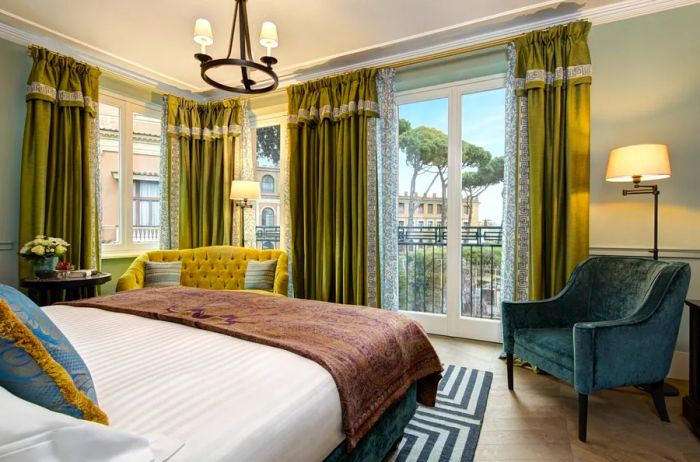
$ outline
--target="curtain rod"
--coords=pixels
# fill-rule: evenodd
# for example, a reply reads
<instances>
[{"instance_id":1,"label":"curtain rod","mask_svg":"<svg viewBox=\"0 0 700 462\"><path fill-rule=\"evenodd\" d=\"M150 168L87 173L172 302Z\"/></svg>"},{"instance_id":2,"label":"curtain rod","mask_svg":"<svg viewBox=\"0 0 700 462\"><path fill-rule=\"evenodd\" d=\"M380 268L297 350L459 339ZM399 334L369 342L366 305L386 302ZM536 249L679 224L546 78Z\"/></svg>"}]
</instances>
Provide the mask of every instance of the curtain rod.
<instances>
[{"instance_id":1,"label":"curtain rod","mask_svg":"<svg viewBox=\"0 0 700 462\"><path fill-rule=\"evenodd\" d=\"M517 34L501 38L469 45L462 47L418 56L385 64L377 67L378 69L391 68L399 68L431 61L444 58L495 47L505 45L526 34Z\"/></svg>"}]
</instances>

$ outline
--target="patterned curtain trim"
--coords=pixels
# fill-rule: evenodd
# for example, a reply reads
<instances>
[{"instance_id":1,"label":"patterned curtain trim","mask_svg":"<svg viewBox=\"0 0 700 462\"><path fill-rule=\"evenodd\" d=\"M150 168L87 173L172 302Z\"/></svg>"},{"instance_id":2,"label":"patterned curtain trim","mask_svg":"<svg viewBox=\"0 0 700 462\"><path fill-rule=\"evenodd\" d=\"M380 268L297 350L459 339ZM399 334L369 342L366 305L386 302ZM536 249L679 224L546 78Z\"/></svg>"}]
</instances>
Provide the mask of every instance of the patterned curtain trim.
<instances>
[{"instance_id":1,"label":"patterned curtain trim","mask_svg":"<svg viewBox=\"0 0 700 462\"><path fill-rule=\"evenodd\" d=\"M506 82L505 119L505 143L504 166L503 195L503 244L501 266L501 300L508 301L515 301L516 233L517 228L516 223L517 195L516 190L517 164L517 98L515 94L515 44L509 43L507 49L508 66Z\"/></svg>"},{"instance_id":2,"label":"patterned curtain trim","mask_svg":"<svg viewBox=\"0 0 700 462\"><path fill-rule=\"evenodd\" d=\"M97 104L90 96L85 96L82 92L78 91L73 92L58 90L50 86L37 82L32 82L26 86L26 91L27 99L46 99L52 102L58 101L60 106L70 106L85 107L91 110L91 115L96 116L97 108Z\"/></svg>"},{"instance_id":3,"label":"patterned curtain trim","mask_svg":"<svg viewBox=\"0 0 700 462\"><path fill-rule=\"evenodd\" d=\"M379 252L377 260L377 264L380 269L380 277L379 306L386 310L397 311L399 306L398 265L398 223L397 214L398 192L398 157L399 153L398 132L399 113L396 103L394 86L395 74L395 69L382 69L377 72L377 98L381 117L377 121L377 133L376 137L377 149L377 185L378 207L377 239L379 243Z\"/></svg>"},{"instance_id":4,"label":"patterned curtain trim","mask_svg":"<svg viewBox=\"0 0 700 462\"><path fill-rule=\"evenodd\" d=\"M527 97L520 96L517 102L518 111L517 120L518 139L517 152L517 180L516 192L517 196L516 239L516 280L515 295L517 301L529 300L529 265L530 243L530 176L529 171L530 161L527 108Z\"/></svg>"},{"instance_id":5,"label":"patterned curtain trim","mask_svg":"<svg viewBox=\"0 0 700 462\"><path fill-rule=\"evenodd\" d=\"M235 125L223 126L215 126L211 128L189 127L182 125L167 125L167 134L183 137L194 137L194 139L218 139L228 135L239 136L242 131L241 125L233 124Z\"/></svg>"},{"instance_id":6,"label":"patterned curtain trim","mask_svg":"<svg viewBox=\"0 0 700 462\"><path fill-rule=\"evenodd\" d=\"M281 221L280 225L282 249L287 252L288 258L288 296L293 298L294 294L292 267L291 234L290 195L289 167L290 163L290 152L289 135L285 136L285 156L281 157L280 162L280 189ZM280 127L282 131L286 127Z\"/></svg>"},{"instance_id":7,"label":"patterned curtain trim","mask_svg":"<svg viewBox=\"0 0 700 462\"><path fill-rule=\"evenodd\" d=\"M373 307L377 307L379 302L378 295L378 282L377 274L379 272L379 256L377 250L378 240L378 177L377 172L378 168L377 161L377 128L376 119L369 119L367 122L367 225L366 229L367 241L367 268L366 272L367 294L367 305Z\"/></svg>"},{"instance_id":8,"label":"patterned curtain trim","mask_svg":"<svg viewBox=\"0 0 700 462\"><path fill-rule=\"evenodd\" d=\"M378 106L377 102L373 101L358 100L357 103L352 101L339 107L333 107L326 105L320 108L320 117L318 108L312 107L308 109L300 108L297 114L292 114L288 115L288 124L294 128L300 124L312 122L317 124L320 120L329 119L334 121L338 121L351 115L358 114L364 114L371 117L378 117Z\"/></svg>"},{"instance_id":9,"label":"patterned curtain trim","mask_svg":"<svg viewBox=\"0 0 700 462\"><path fill-rule=\"evenodd\" d=\"M550 72L543 69L533 69L527 70L525 78L519 78L515 79L515 90L520 91L531 88L540 88L546 86L561 86L568 82L573 84L582 83L590 83L592 78L593 70L592 64L585 64L581 65L569 66L565 69L562 67L556 67L554 72Z\"/></svg>"},{"instance_id":10,"label":"patterned curtain trim","mask_svg":"<svg viewBox=\"0 0 700 462\"><path fill-rule=\"evenodd\" d=\"M93 206L90 211L91 215L91 222L94 226L93 237L94 235L94 249L91 260L91 268L101 270L101 240L102 218L102 203L101 199L102 195L100 177L100 165L99 158L100 154L99 143L99 118L97 112L90 122L89 133L89 154L90 190L95 192L95 197Z\"/></svg>"},{"instance_id":11,"label":"patterned curtain trim","mask_svg":"<svg viewBox=\"0 0 700 462\"><path fill-rule=\"evenodd\" d=\"M160 160L161 196L160 219L161 226L160 239L160 249L177 249L179 242L179 206L180 148L178 140L167 136L167 110L169 98L166 94L163 98L163 108L161 120L161 156Z\"/></svg>"}]
</instances>

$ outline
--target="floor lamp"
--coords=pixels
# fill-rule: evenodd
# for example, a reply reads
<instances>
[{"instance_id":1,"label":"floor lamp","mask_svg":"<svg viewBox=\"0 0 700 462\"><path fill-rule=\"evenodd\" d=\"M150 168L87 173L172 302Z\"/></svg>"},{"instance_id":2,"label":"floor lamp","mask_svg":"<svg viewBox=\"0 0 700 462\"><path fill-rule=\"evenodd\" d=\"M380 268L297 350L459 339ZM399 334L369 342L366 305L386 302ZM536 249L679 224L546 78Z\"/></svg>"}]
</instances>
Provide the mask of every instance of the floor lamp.
<instances>
[{"instance_id":1,"label":"floor lamp","mask_svg":"<svg viewBox=\"0 0 700 462\"><path fill-rule=\"evenodd\" d=\"M230 199L235 201L235 205L240 208L240 217L241 225L240 229L241 243L241 247L245 247L245 208L253 208L253 204L248 202L250 201L260 199L261 195L260 183L256 181L238 180L233 180L231 186Z\"/></svg>"},{"instance_id":2,"label":"floor lamp","mask_svg":"<svg viewBox=\"0 0 700 462\"><path fill-rule=\"evenodd\" d=\"M658 198L660 193L657 185L640 185L641 181L651 181L669 178L671 174L668 146L661 144L639 144L613 149L609 155L606 177L606 181L613 182L633 182L633 188L622 190L623 196L652 194L654 199L653 222L653 245L652 254L654 260L658 260ZM676 396L680 393L677 388L665 382L664 389L666 396ZM638 387L648 392L648 387L645 385Z\"/></svg>"}]
</instances>

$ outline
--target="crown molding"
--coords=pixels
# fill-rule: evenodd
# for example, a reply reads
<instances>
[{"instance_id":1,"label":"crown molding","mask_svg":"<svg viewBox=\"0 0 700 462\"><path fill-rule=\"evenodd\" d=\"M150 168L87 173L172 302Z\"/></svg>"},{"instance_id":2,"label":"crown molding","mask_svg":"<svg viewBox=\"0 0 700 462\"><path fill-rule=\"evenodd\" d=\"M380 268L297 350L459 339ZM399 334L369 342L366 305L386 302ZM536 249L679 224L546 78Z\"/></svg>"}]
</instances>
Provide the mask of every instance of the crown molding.
<instances>
[{"instance_id":1,"label":"crown molding","mask_svg":"<svg viewBox=\"0 0 700 462\"><path fill-rule=\"evenodd\" d=\"M533 21L509 27L502 27L492 31L467 36L458 40L450 40L428 47L423 47L404 52L392 53L390 49L406 43L428 37L439 41L440 36L459 29L510 16L521 14L539 8L563 4L565 3L553 0L543 2L473 21L388 42L296 64L282 69L278 73L281 89L292 84L320 78L328 75L345 72L362 67L383 67L395 62L487 42L580 19L586 19L596 25L619 21L699 3L700 0L627 0L617 3ZM218 99L223 95L207 86L198 87L69 36L0 9L0 37L9 41L25 46L36 44L70 56L96 66L107 72L168 93L203 101ZM3 16L22 23L30 30L21 29L1 21ZM389 50L386 55L371 57L385 48ZM338 65L330 64L335 60L344 60L348 64Z\"/></svg>"},{"instance_id":2,"label":"crown molding","mask_svg":"<svg viewBox=\"0 0 700 462\"><path fill-rule=\"evenodd\" d=\"M162 92L203 101L205 100L197 92L197 87L129 60L103 50L41 25L0 9L0 38L23 46L38 45L97 67L102 71ZM3 16L17 20L30 27L36 28L47 33L47 35L13 26L2 21ZM141 69L136 71L124 66L124 64ZM184 91L181 87L187 87Z\"/></svg>"},{"instance_id":3,"label":"crown molding","mask_svg":"<svg viewBox=\"0 0 700 462\"><path fill-rule=\"evenodd\" d=\"M577 20L586 19L594 25L599 25L624 20L690 5L700 3L700 0L627 0L619 3L599 7L546 19L475 35L469 36L459 40L378 58L360 61L344 66L325 69L314 72L306 72L300 76L296 74L300 68L321 65L327 58L317 60L287 69L283 69L278 75L281 88L293 84L316 79L332 74L347 72L357 68L390 66L391 63L442 52L505 38L534 30L541 29ZM356 50L343 55L348 56L360 52Z\"/></svg>"}]
</instances>

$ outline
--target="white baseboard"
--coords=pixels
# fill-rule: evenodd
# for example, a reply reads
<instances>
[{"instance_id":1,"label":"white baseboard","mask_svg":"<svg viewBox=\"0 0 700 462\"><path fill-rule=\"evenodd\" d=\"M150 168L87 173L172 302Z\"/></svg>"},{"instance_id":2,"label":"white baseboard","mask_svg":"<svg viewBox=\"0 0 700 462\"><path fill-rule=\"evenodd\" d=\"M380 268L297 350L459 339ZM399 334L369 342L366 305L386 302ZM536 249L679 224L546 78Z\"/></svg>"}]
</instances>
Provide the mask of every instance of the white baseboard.
<instances>
[{"instance_id":1,"label":"white baseboard","mask_svg":"<svg viewBox=\"0 0 700 462\"><path fill-rule=\"evenodd\" d=\"M679 351L675 351L673 357L671 367L668 376L670 378L684 380L689 380L689 352Z\"/></svg>"}]
</instances>

